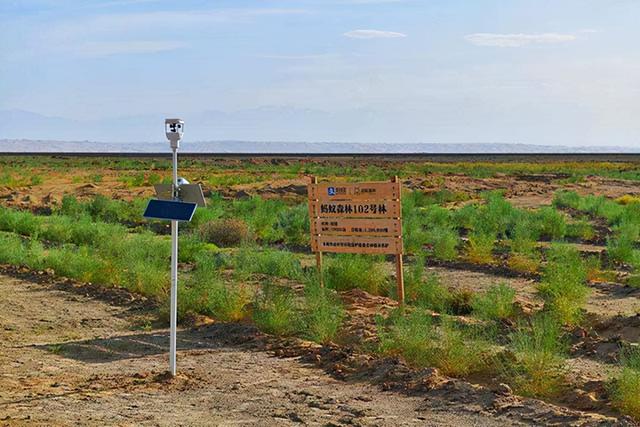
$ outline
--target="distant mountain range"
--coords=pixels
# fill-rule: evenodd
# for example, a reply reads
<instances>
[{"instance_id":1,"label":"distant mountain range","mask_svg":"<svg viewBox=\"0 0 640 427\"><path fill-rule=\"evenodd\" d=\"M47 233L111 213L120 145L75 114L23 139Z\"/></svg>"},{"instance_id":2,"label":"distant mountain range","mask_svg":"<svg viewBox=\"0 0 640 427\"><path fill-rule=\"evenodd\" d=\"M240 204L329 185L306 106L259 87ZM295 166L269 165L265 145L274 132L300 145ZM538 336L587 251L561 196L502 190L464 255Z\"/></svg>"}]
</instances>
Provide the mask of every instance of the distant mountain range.
<instances>
[{"instance_id":1,"label":"distant mountain range","mask_svg":"<svg viewBox=\"0 0 640 427\"><path fill-rule=\"evenodd\" d=\"M320 142L316 143L304 142L275 142L227 141L184 141L179 152L187 153L238 154L349 154L490 154L601 153L638 153L631 148L619 147L562 147L538 145L512 144L410 144ZM128 143L113 143L82 141L62 141L15 139L0 139L0 152L9 153L75 153L165 153L170 151L168 142Z\"/></svg>"},{"instance_id":2,"label":"distant mountain range","mask_svg":"<svg viewBox=\"0 0 640 427\"><path fill-rule=\"evenodd\" d=\"M351 153L355 154L414 153L475 153L638 153L638 149L627 147L603 146L573 146L491 143L436 143L330 142L368 140L361 135L379 135L380 141L411 140L408 136L397 135L393 129L403 129L402 121L408 118L399 116L393 128L385 127L392 118L372 110L355 110L338 113L283 107L263 107L232 112L207 111L186 116L185 140L180 151L195 153L307 153L322 154ZM168 152L168 143L164 140L163 118L173 116L168 114L81 121L57 117L51 117L20 110L0 110L0 152L64 152L153 153ZM438 140L437 128L426 127L425 133ZM324 142L309 142L309 135L320 135Z\"/></svg>"}]
</instances>

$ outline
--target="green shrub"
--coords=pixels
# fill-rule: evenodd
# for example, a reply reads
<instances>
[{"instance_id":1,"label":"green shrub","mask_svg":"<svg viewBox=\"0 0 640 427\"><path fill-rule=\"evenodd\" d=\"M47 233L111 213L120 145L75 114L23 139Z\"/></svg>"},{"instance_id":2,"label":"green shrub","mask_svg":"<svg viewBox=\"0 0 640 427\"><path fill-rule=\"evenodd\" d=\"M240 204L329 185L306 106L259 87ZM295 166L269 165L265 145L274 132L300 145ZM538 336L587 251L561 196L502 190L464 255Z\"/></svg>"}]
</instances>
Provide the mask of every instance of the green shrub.
<instances>
[{"instance_id":1,"label":"green shrub","mask_svg":"<svg viewBox=\"0 0 640 427\"><path fill-rule=\"evenodd\" d=\"M63 196L61 205L59 209L59 213L70 217L77 218L85 215L85 210L83 205L78 201L76 197L69 195Z\"/></svg>"},{"instance_id":2,"label":"green shrub","mask_svg":"<svg viewBox=\"0 0 640 427\"><path fill-rule=\"evenodd\" d=\"M376 258L369 255L338 254L332 258L326 257L326 265L324 275L326 285L330 288L340 291L357 288L362 289L372 294L377 295L384 289L387 278L383 265Z\"/></svg>"},{"instance_id":3,"label":"green shrub","mask_svg":"<svg viewBox=\"0 0 640 427\"><path fill-rule=\"evenodd\" d=\"M298 279L302 278L302 268L299 260L292 252L267 249L261 251L246 247L239 250L233 261L234 267L237 273L241 275L246 275L254 273L259 273L277 277L282 277L292 279Z\"/></svg>"},{"instance_id":4,"label":"green shrub","mask_svg":"<svg viewBox=\"0 0 640 427\"><path fill-rule=\"evenodd\" d=\"M629 264L635 267L640 265L640 256L638 252L635 248L635 243L640 236L640 225L633 223L626 222L615 228L615 234L607 240L607 253L611 261Z\"/></svg>"},{"instance_id":5,"label":"green shrub","mask_svg":"<svg viewBox=\"0 0 640 427\"><path fill-rule=\"evenodd\" d=\"M580 207L580 203L581 197L574 191L570 191L562 190L554 193L553 205L554 207L563 208L570 208L577 209Z\"/></svg>"},{"instance_id":6,"label":"green shrub","mask_svg":"<svg viewBox=\"0 0 640 427\"><path fill-rule=\"evenodd\" d=\"M96 195L89 203L87 207L88 212L94 220L99 220L107 222L114 223L119 221L120 209L119 203L102 195Z\"/></svg>"},{"instance_id":7,"label":"green shrub","mask_svg":"<svg viewBox=\"0 0 640 427\"><path fill-rule=\"evenodd\" d=\"M331 290L314 285L307 285L305 289L305 311L304 318L306 333L309 338L318 343L325 344L334 340L337 336L346 313L341 303L335 294Z\"/></svg>"},{"instance_id":8,"label":"green shrub","mask_svg":"<svg viewBox=\"0 0 640 427\"><path fill-rule=\"evenodd\" d=\"M47 265L54 270L57 275L72 278L84 282L94 282L102 284L112 284L107 263L102 259L96 256L86 247L75 248L69 247L63 247L59 249L49 251L46 260Z\"/></svg>"},{"instance_id":9,"label":"green shrub","mask_svg":"<svg viewBox=\"0 0 640 427\"><path fill-rule=\"evenodd\" d=\"M471 204L467 204L462 207L454 211L451 216L453 222L457 228L469 230L473 228L476 217L478 214L478 209L476 205Z\"/></svg>"},{"instance_id":10,"label":"green shrub","mask_svg":"<svg viewBox=\"0 0 640 427\"><path fill-rule=\"evenodd\" d=\"M514 313L514 302L516 291L505 283L493 285L483 294L474 296L471 303L474 315L486 320L500 320L512 317Z\"/></svg>"},{"instance_id":11,"label":"green shrub","mask_svg":"<svg viewBox=\"0 0 640 427\"><path fill-rule=\"evenodd\" d=\"M446 313L451 309L452 294L446 287L442 285L439 277L435 273L425 276L424 271L424 259L419 264L418 260L415 265L410 268L409 273L405 278L405 293L407 302L414 305L441 313Z\"/></svg>"},{"instance_id":12,"label":"green shrub","mask_svg":"<svg viewBox=\"0 0 640 427\"><path fill-rule=\"evenodd\" d=\"M92 221L87 217L82 217L67 225L66 219L60 219L63 217L54 217L50 217L48 226L50 226L52 221L60 221L62 229L70 228L70 232L69 241L78 245L101 246L105 242L112 239L127 239L127 230L122 226L115 224L108 224ZM62 232L62 237L66 234Z\"/></svg>"},{"instance_id":13,"label":"green shrub","mask_svg":"<svg viewBox=\"0 0 640 427\"><path fill-rule=\"evenodd\" d=\"M571 247L564 245L553 245L549 251L547 264L544 271L542 282L538 285L538 289L545 301L545 310L550 311L563 323L574 324L580 320L582 308L585 304L590 291L585 284L587 275L586 269L578 251Z\"/></svg>"},{"instance_id":14,"label":"green shrub","mask_svg":"<svg viewBox=\"0 0 640 427\"><path fill-rule=\"evenodd\" d=\"M565 216L551 207L542 207L537 211L535 216L537 220L538 229L541 236L553 240L559 240L563 239L567 231L567 226Z\"/></svg>"},{"instance_id":15,"label":"green shrub","mask_svg":"<svg viewBox=\"0 0 640 427\"><path fill-rule=\"evenodd\" d=\"M494 241L497 236L506 237L507 231L512 228L517 219L518 212L509 202L505 200L501 191L492 191L483 195L487 203L478 209L473 222L473 228L477 235L483 235L485 236L494 235Z\"/></svg>"},{"instance_id":16,"label":"green shrub","mask_svg":"<svg viewBox=\"0 0 640 427\"><path fill-rule=\"evenodd\" d=\"M212 193L207 202L207 207L198 207L195 212L191 222L189 223L189 227L196 229L200 227L204 223L211 221L217 220L223 217L225 211L225 207L230 204L218 193Z\"/></svg>"},{"instance_id":17,"label":"green shrub","mask_svg":"<svg viewBox=\"0 0 640 427\"><path fill-rule=\"evenodd\" d=\"M535 273L539 270L541 262L539 254L536 252L532 252L528 254L513 253L509 256L508 260L508 264L511 269L518 272L523 273Z\"/></svg>"},{"instance_id":18,"label":"green shrub","mask_svg":"<svg viewBox=\"0 0 640 427\"><path fill-rule=\"evenodd\" d=\"M451 226L451 212L450 210L437 205L432 205L424 209L424 223L430 227L447 228Z\"/></svg>"},{"instance_id":19,"label":"green shrub","mask_svg":"<svg viewBox=\"0 0 640 427\"><path fill-rule=\"evenodd\" d=\"M487 368L488 345L482 340L467 332L448 318L443 318L439 327L431 315L418 309L404 315L399 311L395 312L385 322L379 321L380 351L385 354L396 354L403 357L408 364L418 367L434 366L441 370L443 374L453 376L464 376Z\"/></svg>"},{"instance_id":20,"label":"green shrub","mask_svg":"<svg viewBox=\"0 0 640 427\"><path fill-rule=\"evenodd\" d=\"M522 324L510 337L510 348L513 355L505 358L503 367L504 373L517 392L525 396L542 397L549 397L559 394L565 382L564 360L567 347L560 324L551 316L538 315L534 318L529 326Z\"/></svg>"},{"instance_id":21,"label":"green shrub","mask_svg":"<svg viewBox=\"0 0 640 427\"><path fill-rule=\"evenodd\" d=\"M423 226L422 219L418 214L418 210L409 211L403 208L403 241L405 252L410 254L414 254L420 252L428 239L427 233Z\"/></svg>"},{"instance_id":22,"label":"green shrub","mask_svg":"<svg viewBox=\"0 0 640 427\"><path fill-rule=\"evenodd\" d=\"M521 255L530 255L534 253L536 249L536 243L539 237L536 227L529 219L522 219L515 224L512 232L510 248L512 252Z\"/></svg>"},{"instance_id":23,"label":"green shrub","mask_svg":"<svg viewBox=\"0 0 640 427\"><path fill-rule=\"evenodd\" d=\"M41 237L45 240L52 242L62 243L71 242L72 238L73 229L76 222L80 217L73 218L66 216L53 216L41 232Z\"/></svg>"},{"instance_id":24,"label":"green shrub","mask_svg":"<svg viewBox=\"0 0 640 427\"><path fill-rule=\"evenodd\" d=\"M622 352L621 362L622 370L609 385L609 391L613 405L622 412L631 416L640 421L640 351L637 347Z\"/></svg>"},{"instance_id":25,"label":"green shrub","mask_svg":"<svg viewBox=\"0 0 640 427\"><path fill-rule=\"evenodd\" d=\"M434 257L440 260L447 261L451 261L457 258L457 247L459 243L459 237L456 231L447 227L443 227L437 226L428 231L427 241L432 247Z\"/></svg>"},{"instance_id":26,"label":"green shrub","mask_svg":"<svg viewBox=\"0 0 640 427\"><path fill-rule=\"evenodd\" d=\"M263 286L263 293L258 296L254 304L253 319L258 328L267 333L278 335L291 335L301 329L301 320L295 300L294 295L288 290L271 285Z\"/></svg>"},{"instance_id":27,"label":"green shrub","mask_svg":"<svg viewBox=\"0 0 640 427\"><path fill-rule=\"evenodd\" d=\"M179 234L179 262L190 263L195 261L200 253L206 250L216 250L215 245L202 242L197 234L189 233Z\"/></svg>"},{"instance_id":28,"label":"green shrub","mask_svg":"<svg viewBox=\"0 0 640 427\"><path fill-rule=\"evenodd\" d=\"M245 221L256 236L262 241L266 243L270 243L279 241L283 239L282 230L277 228L276 225L280 212L286 208L285 204L279 200L274 200L264 199L258 196L255 196L249 199L234 200L230 208L229 217L241 219Z\"/></svg>"},{"instance_id":29,"label":"green shrub","mask_svg":"<svg viewBox=\"0 0 640 427\"><path fill-rule=\"evenodd\" d=\"M279 212L277 219L276 226L278 231L276 234L283 236L285 243L289 245L302 246L309 244L310 234L309 214L308 207L304 204L300 204L286 210Z\"/></svg>"},{"instance_id":30,"label":"green shrub","mask_svg":"<svg viewBox=\"0 0 640 427\"><path fill-rule=\"evenodd\" d=\"M471 262L479 264L489 264L493 263L493 252L496 237L495 234L474 232L469 235L467 251L467 257Z\"/></svg>"},{"instance_id":31,"label":"green shrub","mask_svg":"<svg viewBox=\"0 0 640 427\"><path fill-rule=\"evenodd\" d=\"M249 240L249 232L247 224L243 221L238 219L219 219L201 223L198 230L201 239L206 242L215 244L221 247L228 247L237 246Z\"/></svg>"},{"instance_id":32,"label":"green shrub","mask_svg":"<svg viewBox=\"0 0 640 427\"><path fill-rule=\"evenodd\" d=\"M29 265L30 252L27 246L20 237L10 234L0 233L0 263L15 265Z\"/></svg>"},{"instance_id":33,"label":"green shrub","mask_svg":"<svg viewBox=\"0 0 640 427\"><path fill-rule=\"evenodd\" d=\"M591 240L596 237L596 233L592 225L588 221L584 220L580 220L567 224L566 236L581 239L579 240L587 241Z\"/></svg>"},{"instance_id":34,"label":"green shrub","mask_svg":"<svg viewBox=\"0 0 640 427\"><path fill-rule=\"evenodd\" d=\"M28 212L24 212L8 208L0 207L0 230L11 232L27 236L37 235L40 231L42 226L42 218Z\"/></svg>"},{"instance_id":35,"label":"green shrub","mask_svg":"<svg viewBox=\"0 0 640 427\"><path fill-rule=\"evenodd\" d=\"M147 179L147 183L150 185L153 185L158 184L162 182L162 176L156 173L150 173Z\"/></svg>"},{"instance_id":36,"label":"green shrub","mask_svg":"<svg viewBox=\"0 0 640 427\"><path fill-rule=\"evenodd\" d=\"M210 256L210 254L200 254L197 259L195 269L180 291L180 297L178 298L180 317L190 314L202 314L210 316L222 321L232 322L244 319L247 315L247 309L253 298L253 291L248 286L237 283L224 284L219 272L219 262L216 256Z\"/></svg>"}]
</instances>

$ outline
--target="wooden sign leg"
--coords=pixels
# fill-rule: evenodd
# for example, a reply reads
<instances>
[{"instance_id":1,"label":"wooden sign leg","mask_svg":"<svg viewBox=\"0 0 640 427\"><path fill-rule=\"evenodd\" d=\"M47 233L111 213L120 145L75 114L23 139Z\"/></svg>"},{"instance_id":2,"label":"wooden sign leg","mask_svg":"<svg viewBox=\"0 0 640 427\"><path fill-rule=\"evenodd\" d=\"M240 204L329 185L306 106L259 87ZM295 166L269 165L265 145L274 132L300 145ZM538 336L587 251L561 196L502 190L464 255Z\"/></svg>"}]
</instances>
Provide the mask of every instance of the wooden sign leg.
<instances>
[{"instance_id":1,"label":"wooden sign leg","mask_svg":"<svg viewBox=\"0 0 640 427\"><path fill-rule=\"evenodd\" d=\"M324 286L323 273L323 254L321 251L317 251L319 252L316 252L316 261L319 278L319 283L321 288L325 287Z\"/></svg>"},{"instance_id":2,"label":"wooden sign leg","mask_svg":"<svg viewBox=\"0 0 640 427\"><path fill-rule=\"evenodd\" d=\"M398 301L402 306L404 303L405 296L404 287L403 261L402 254L396 254L396 268L397 290Z\"/></svg>"}]
</instances>

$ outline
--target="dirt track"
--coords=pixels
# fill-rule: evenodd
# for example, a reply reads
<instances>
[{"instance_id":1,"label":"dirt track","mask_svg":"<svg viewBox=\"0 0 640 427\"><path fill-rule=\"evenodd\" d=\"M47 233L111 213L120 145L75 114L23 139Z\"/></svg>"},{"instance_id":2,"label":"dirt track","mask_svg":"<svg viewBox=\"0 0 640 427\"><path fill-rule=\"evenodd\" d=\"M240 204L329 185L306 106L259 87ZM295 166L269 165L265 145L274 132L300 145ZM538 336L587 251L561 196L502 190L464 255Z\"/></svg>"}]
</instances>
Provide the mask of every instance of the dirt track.
<instances>
[{"instance_id":1,"label":"dirt track","mask_svg":"<svg viewBox=\"0 0 640 427\"><path fill-rule=\"evenodd\" d=\"M334 379L321 370L305 364L296 358L282 358L238 344L228 344L219 331L225 325L181 332L179 336L179 377L169 382L162 373L166 363L166 330L149 330L150 315L135 305L114 305L78 292L64 291L55 286L0 276L0 367L0 425L339 425L381 425L488 426L520 425L505 418L464 412L446 412L431 405L425 398L380 391L379 387L365 383L347 383Z\"/></svg>"}]
</instances>

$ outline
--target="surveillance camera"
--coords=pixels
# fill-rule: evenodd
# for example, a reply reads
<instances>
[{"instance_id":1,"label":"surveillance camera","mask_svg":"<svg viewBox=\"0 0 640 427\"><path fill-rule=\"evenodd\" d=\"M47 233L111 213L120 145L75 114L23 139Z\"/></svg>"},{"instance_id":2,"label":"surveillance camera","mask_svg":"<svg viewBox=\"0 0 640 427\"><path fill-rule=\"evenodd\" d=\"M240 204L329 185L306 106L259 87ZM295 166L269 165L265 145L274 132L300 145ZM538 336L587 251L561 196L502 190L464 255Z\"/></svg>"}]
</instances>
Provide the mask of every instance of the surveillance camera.
<instances>
[{"instance_id":1,"label":"surveillance camera","mask_svg":"<svg viewBox=\"0 0 640 427\"><path fill-rule=\"evenodd\" d=\"M184 129L184 121L180 119L174 118L176 119L165 119L165 136L169 139L172 148L177 149L179 146L179 142L182 138Z\"/></svg>"},{"instance_id":2,"label":"surveillance camera","mask_svg":"<svg viewBox=\"0 0 640 427\"><path fill-rule=\"evenodd\" d=\"M177 181L177 185L178 187L184 185L189 184L189 181L186 179L182 177L179 177Z\"/></svg>"}]
</instances>

